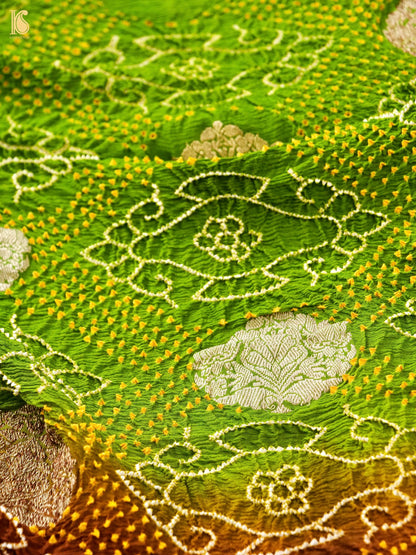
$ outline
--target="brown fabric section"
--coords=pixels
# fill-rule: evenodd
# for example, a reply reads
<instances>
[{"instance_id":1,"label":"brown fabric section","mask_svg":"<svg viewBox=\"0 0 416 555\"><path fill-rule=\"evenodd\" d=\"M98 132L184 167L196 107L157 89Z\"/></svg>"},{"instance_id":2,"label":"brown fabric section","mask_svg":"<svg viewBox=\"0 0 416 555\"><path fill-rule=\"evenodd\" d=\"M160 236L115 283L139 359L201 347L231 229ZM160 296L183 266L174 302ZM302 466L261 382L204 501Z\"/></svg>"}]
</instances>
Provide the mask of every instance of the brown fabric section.
<instances>
[{"instance_id":1,"label":"brown fabric section","mask_svg":"<svg viewBox=\"0 0 416 555\"><path fill-rule=\"evenodd\" d=\"M74 471L75 461L71 456L69 449L63 442L55 430L46 425L40 409L30 406L25 406L16 411L0 412L0 503L11 513L19 518L19 522L28 526L35 525L44 527L60 518L64 509L69 504L76 479Z\"/></svg>"},{"instance_id":2,"label":"brown fabric section","mask_svg":"<svg viewBox=\"0 0 416 555\"><path fill-rule=\"evenodd\" d=\"M17 549L9 549L7 555L99 555L177 555L184 552L175 546L164 532L158 529L156 525L146 513L141 501L132 495L113 470L114 461L101 461L96 454L79 465L77 486L72 495L70 504L65 510L61 519L54 525L43 528L21 526L26 545ZM0 554L3 541L1 537L2 530L7 530L9 541L19 539L15 524L0 510Z\"/></svg>"}]
</instances>

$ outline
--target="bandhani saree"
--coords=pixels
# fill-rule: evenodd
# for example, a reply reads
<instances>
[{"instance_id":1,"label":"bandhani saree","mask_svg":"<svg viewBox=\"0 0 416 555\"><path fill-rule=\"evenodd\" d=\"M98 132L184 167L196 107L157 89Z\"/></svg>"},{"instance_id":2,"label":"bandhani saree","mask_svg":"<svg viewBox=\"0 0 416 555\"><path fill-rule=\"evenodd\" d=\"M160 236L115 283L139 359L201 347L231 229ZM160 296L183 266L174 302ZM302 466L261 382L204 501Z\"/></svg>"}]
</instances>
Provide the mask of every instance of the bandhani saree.
<instances>
[{"instance_id":1,"label":"bandhani saree","mask_svg":"<svg viewBox=\"0 0 416 555\"><path fill-rule=\"evenodd\" d=\"M415 275L416 91L415 2L390 0L151 0L23 0L18 4L1 3L0 140L0 552L4 555L263 555L318 554L366 555L416 553L416 310Z\"/></svg>"}]
</instances>

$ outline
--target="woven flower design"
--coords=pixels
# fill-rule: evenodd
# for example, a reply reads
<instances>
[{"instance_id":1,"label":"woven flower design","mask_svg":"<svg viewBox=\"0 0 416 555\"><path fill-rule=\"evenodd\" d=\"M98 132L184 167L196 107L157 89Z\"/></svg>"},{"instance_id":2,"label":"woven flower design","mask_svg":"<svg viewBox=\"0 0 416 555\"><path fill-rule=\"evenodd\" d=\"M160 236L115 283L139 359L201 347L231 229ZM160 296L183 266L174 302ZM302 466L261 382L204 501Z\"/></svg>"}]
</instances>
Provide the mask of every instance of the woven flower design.
<instances>
[{"instance_id":1,"label":"woven flower design","mask_svg":"<svg viewBox=\"0 0 416 555\"><path fill-rule=\"evenodd\" d=\"M193 158L198 159L218 157L231 157L237 154L244 154L248 152L252 152L259 151L269 143L262 139L259 135L251 133L244 133L238 126L230 124L225 125L220 121L215 121L212 126L204 130L200 136L200 140L195 140L185 147L181 155L184 159Z\"/></svg>"},{"instance_id":2,"label":"woven flower design","mask_svg":"<svg viewBox=\"0 0 416 555\"><path fill-rule=\"evenodd\" d=\"M216 401L227 405L238 404L256 409L265 409L274 412L288 412L293 405L303 405L308 403L341 382L341 376L349 370L351 358L356 354L351 335L347 330L345 322L331 324L326 321L318 323L314 318L303 314L283 313L265 317L259 317L248 322L246 329L238 332L225 344L215 346L195 354L195 383L202 388Z\"/></svg>"},{"instance_id":3,"label":"woven flower design","mask_svg":"<svg viewBox=\"0 0 416 555\"><path fill-rule=\"evenodd\" d=\"M29 261L27 255L31 249L28 241L22 231L15 229L0 228L0 291L5 291L29 265Z\"/></svg>"},{"instance_id":4,"label":"woven flower design","mask_svg":"<svg viewBox=\"0 0 416 555\"><path fill-rule=\"evenodd\" d=\"M279 516L290 514L299 514L304 513L310 508L306 497L313 485L312 479L304 477L301 473L298 466L285 465L275 472L271 471L266 472L260 471L253 475L251 482L247 488L247 496L249 500L258 505L263 505L267 513L272 515Z\"/></svg>"},{"instance_id":5,"label":"woven flower design","mask_svg":"<svg viewBox=\"0 0 416 555\"><path fill-rule=\"evenodd\" d=\"M236 261L243 260L249 257L252 249L261 241L262 234L251 230L246 233L243 221L234 216L230 215L224 218L218 218L210 217L206 222L201 233L196 234L194 238L194 244L213 258L221 262ZM245 235L249 239L246 243L242 239Z\"/></svg>"}]
</instances>

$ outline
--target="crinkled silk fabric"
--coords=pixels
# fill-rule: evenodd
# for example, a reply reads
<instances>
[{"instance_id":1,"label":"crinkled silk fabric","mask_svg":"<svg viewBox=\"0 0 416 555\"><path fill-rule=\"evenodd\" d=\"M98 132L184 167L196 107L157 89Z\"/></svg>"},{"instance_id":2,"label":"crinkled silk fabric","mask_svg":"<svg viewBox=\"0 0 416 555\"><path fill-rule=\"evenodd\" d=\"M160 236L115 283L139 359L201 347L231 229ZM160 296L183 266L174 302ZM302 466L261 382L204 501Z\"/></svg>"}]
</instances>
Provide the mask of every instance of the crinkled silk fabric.
<instances>
[{"instance_id":1,"label":"crinkled silk fabric","mask_svg":"<svg viewBox=\"0 0 416 555\"><path fill-rule=\"evenodd\" d=\"M124 2L31 0L18 8L3 2L0 18L2 42L0 145L0 405L6 411L26 403L43 409L48 424L56 427L77 462L77 483L64 514L45 528L18 523L8 506L0 506L0 551L8 555L241 554L362 554L416 552L415 518L416 364L416 314L414 306L416 123L415 59L389 42L383 33L386 19L398 2L377 0L303 1L256 0Z\"/></svg>"}]
</instances>

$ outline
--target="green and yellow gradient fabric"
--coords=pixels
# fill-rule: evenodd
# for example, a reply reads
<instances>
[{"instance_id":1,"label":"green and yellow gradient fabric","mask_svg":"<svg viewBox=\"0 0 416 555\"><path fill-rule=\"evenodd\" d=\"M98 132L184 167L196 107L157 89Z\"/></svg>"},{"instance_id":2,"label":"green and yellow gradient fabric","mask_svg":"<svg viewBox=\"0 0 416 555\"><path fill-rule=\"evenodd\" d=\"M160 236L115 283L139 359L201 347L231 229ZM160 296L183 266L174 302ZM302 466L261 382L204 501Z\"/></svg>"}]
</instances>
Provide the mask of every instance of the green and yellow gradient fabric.
<instances>
[{"instance_id":1,"label":"green and yellow gradient fabric","mask_svg":"<svg viewBox=\"0 0 416 555\"><path fill-rule=\"evenodd\" d=\"M416 375L415 248L416 114L415 59L392 45L383 34L386 19L398 2L373 0L314 1L242 0L171 2L29 1L3 6L0 15L2 63L0 74L0 282L0 341L1 409L13 410L25 403L42 408L48 424L56 427L78 462L77 487L61 519L44 528L19 524L5 506L0 509L0 549L7 554L105 555L144 554L391 554L416 552L415 516L416 492ZM215 121L229 126L230 136L258 135L263 141L261 150L227 156L181 156ZM10 10L27 10L28 33L10 35Z\"/></svg>"}]
</instances>

